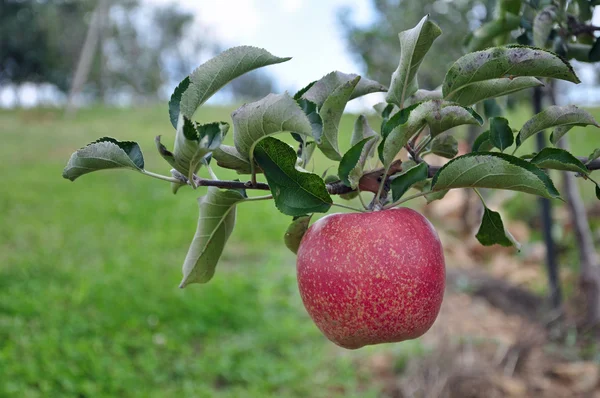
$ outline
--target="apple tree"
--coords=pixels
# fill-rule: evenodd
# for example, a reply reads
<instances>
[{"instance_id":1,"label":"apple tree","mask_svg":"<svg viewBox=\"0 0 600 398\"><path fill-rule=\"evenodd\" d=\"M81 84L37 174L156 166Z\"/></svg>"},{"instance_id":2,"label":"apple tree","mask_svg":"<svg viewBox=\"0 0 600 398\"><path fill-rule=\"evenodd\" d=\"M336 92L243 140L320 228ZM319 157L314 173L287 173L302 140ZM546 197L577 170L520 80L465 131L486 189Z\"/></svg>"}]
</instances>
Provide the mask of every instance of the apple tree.
<instances>
[{"instance_id":1,"label":"apple tree","mask_svg":"<svg viewBox=\"0 0 600 398\"><path fill-rule=\"evenodd\" d=\"M315 322L332 341L349 348L418 337L430 327L440 308L445 281L444 262L441 245L431 224L420 214L399 206L418 197L430 202L442 199L450 189L470 188L482 198L484 214L476 237L482 245L520 246L503 224L500 214L487 208L478 189L514 190L554 200L562 200L547 170L566 170L596 185L596 193L600 200L600 187L590 173L600 167L600 148L589 154L574 154L553 145L533 154L524 152L521 145L545 129L553 129L553 144L575 126L599 126L588 112L575 106L549 106L518 127L502 116L485 119L473 109L482 101L542 85L541 78L558 79L576 84L580 81L567 60L552 52L539 47L512 45L492 47L463 55L446 72L441 89L431 91L419 89L417 78L418 67L442 30L426 16L413 28L399 33L399 63L389 87L365 77L334 71L293 94L272 94L234 110L229 121L200 124L192 120L197 109L232 79L257 68L289 61L258 48L246 46L231 48L198 67L176 87L169 102L169 115L175 136L174 148L168 148L156 137L156 149L172 169L167 176L147 170L139 143L103 137L74 152L67 164L62 176L72 181L85 174L104 169L125 168L170 183L173 189L207 187L206 193L198 199L200 214L196 231L183 263L183 278L179 287L210 281L235 224L238 207L244 211L253 201L270 200L276 210L291 217L284 244L298 255L298 281L303 302ZM364 114L356 117L349 150L342 154L339 145L339 124L347 102L373 92L385 92L386 102L375 107L380 121L372 126ZM478 137L471 152L459 157L453 128L462 125L485 125L487 130ZM307 171L316 150L338 165L335 177ZM219 180L216 176L216 167L235 170L243 181ZM442 167L429 166L426 159L433 154L452 159ZM353 212L325 216L311 225L311 219L332 209L339 206ZM292 135L297 143L294 147L275 137L283 133ZM233 145L223 145L223 138L232 129ZM213 178L200 178L197 171L206 167ZM399 155L405 152L410 160L401 161ZM360 204L345 201L357 196ZM253 195L253 191L265 191L266 195Z\"/></svg>"}]
</instances>

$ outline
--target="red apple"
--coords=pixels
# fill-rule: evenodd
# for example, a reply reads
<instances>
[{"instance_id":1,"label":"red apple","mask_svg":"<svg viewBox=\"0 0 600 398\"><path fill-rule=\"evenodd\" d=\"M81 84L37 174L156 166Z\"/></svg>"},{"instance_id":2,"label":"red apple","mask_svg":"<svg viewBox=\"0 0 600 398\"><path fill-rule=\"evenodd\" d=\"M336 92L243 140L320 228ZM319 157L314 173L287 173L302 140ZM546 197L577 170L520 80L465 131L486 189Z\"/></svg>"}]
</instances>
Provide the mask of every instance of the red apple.
<instances>
[{"instance_id":1,"label":"red apple","mask_svg":"<svg viewBox=\"0 0 600 398\"><path fill-rule=\"evenodd\" d=\"M308 313L325 336L338 345L350 349L355 349L368 345L414 339L424 334L433 324L439 312L445 288L445 266L442 245L431 223L423 216L408 207L364 213L332 214L317 221L307 231L300 244L297 261L297 276L300 293Z\"/></svg>"}]
</instances>

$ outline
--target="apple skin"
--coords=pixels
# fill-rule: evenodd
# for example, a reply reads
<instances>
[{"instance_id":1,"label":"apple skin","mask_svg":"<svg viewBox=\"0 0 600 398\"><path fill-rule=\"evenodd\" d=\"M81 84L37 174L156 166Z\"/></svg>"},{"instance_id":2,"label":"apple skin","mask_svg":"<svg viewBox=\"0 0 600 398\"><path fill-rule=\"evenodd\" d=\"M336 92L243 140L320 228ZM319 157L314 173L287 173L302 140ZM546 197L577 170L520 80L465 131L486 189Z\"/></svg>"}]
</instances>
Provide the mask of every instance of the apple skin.
<instances>
[{"instance_id":1,"label":"apple skin","mask_svg":"<svg viewBox=\"0 0 600 398\"><path fill-rule=\"evenodd\" d=\"M421 336L432 326L440 310L445 288L445 265L442 247L438 235L429 221L416 211L406 208L400 208L364 213L332 214L317 221L307 231L300 244L297 260L297 276L300 294L305 307L313 320L326 337L339 346L349 349L355 349L368 345L403 341Z\"/></svg>"}]
</instances>

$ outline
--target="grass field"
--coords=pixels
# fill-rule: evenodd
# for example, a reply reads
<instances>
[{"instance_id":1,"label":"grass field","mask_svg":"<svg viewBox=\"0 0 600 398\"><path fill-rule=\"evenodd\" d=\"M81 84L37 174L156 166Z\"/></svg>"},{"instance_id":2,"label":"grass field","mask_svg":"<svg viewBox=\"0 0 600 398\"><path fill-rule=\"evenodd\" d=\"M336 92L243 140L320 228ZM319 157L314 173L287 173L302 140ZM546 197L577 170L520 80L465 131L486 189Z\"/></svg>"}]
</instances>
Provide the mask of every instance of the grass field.
<instances>
[{"instance_id":1,"label":"grass field","mask_svg":"<svg viewBox=\"0 0 600 398\"><path fill-rule=\"evenodd\" d=\"M128 171L108 171L85 176L73 183L61 178L62 170L72 151L103 135L139 142L145 154L147 170L167 174L169 167L154 151L154 136L162 134L164 143L171 148L173 133L165 106L131 110L99 108L81 111L74 120L64 120L61 112L52 110L0 111L1 153L2 158L0 208L0 397L333 397L376 397L378 386L355 366L364 356L379 350L395 351L400 365L420 347L417 341L351 352L339 349L323 338L303 310L295 282L294 256L282 245L282 236L291 218L278 213L270 201L241 204L237 225L212 282L178 290L184 256L195 229L198 214L195 198L203 193L184 188L174 197L168 184ZM572 132L572 141L580 156L590 153L590 138L596 131ZM228 109L207 108L198 116L201 121L230 120ZM347 115L340 129L349 135L353 120ZM328 166L322 157L317 159L317 173ZM234 174L216 170L220 178L233 178ZM342 139L342 149L348 149L348 137Z\"/></svg>"}]
</instances>

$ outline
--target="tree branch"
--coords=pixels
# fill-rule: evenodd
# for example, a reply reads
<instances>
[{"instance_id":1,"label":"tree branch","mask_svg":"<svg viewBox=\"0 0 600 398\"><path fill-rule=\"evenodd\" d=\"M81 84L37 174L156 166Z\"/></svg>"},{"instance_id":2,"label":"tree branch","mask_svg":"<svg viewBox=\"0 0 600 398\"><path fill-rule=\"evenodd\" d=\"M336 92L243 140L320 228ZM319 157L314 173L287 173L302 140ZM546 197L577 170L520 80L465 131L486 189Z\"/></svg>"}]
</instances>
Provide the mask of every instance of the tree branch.
<instances>
[{"instance_id":1,"label":"tree branch","mask_svg":"<svg viewBox=\"0 0 600 398\"><path fill-rule=\"evenodd\" d=\"M217 180L204 179L194 175L194 182L198 187L203 186L212 186L225 189L244 189L271 190L267 183L258 182L254 184L250 181L245 182L241 181ZM366 191L371 192L378 187L378 179L382 177L384 169L382 168L368 172L361 178L360 185L362 192ZM332 195L341 195L355 191L355 190L343 184L341 181L326 184L328 193ZM600 170L600 159L596 159L586 165L587 169L591 171L596 170ZM428 165L428 177L431 178L438 172L441 167L437 166ZM392 174L402 171L401 162L397 160ZM585 163L588 159L582 156L578 159Z\"/></svg>"}]
</instances>

